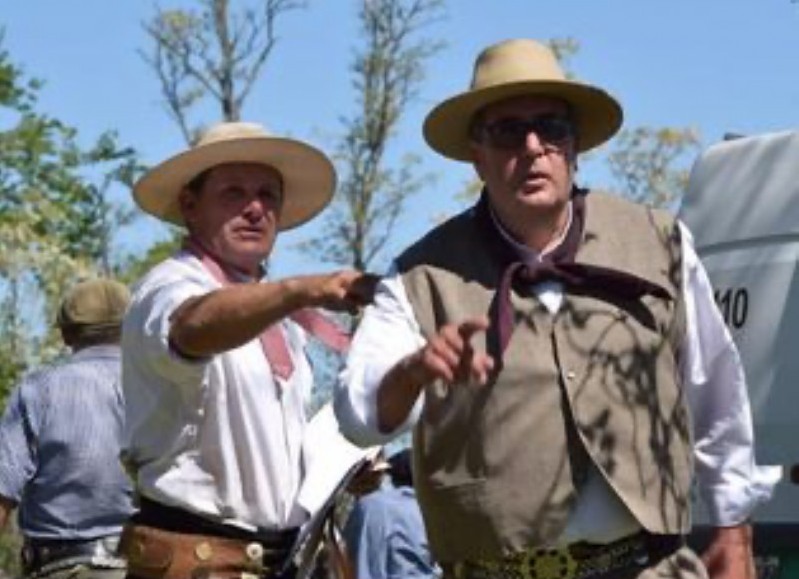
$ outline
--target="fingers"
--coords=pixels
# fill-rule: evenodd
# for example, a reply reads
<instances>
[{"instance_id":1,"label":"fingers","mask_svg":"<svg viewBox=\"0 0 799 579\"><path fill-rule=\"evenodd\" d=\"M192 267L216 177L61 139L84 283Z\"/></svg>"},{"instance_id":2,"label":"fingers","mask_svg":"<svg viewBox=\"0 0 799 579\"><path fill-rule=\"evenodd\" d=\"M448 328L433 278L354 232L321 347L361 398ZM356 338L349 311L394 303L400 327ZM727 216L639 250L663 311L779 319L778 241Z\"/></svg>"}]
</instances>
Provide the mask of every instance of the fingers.
<instances>
[{"instance_id":1,"label":"fingers","mask_svg":"<svg viewBox=\"0 0 799 579\"><path fill-rule=\"evenodd\" d=\"M361 308L373 302L376 289L381 277L377 275L351 270L342 270L318 278L321 283L321 299L319 305L324 308L336 311L345 311L354 314Z\"/></svg>"},{"instance_id":2,"label":"fingers","mask_svg":"<svg viewBox=\"0 0 799 579\"><path fill-rule=\"evenodd\" d=\"M469 374L472 381L480 385L484 385L488 382L495 365L492 357L484 352L475 352L472 362L469 368Z\"/></svg>"},{"instance_id":3,"label":"fingers","mask_svg":"<svg viewBox=\"0 0 799 579\"><path fill-rule=\"evenodd\" d=\"M494 359L486 353L481 351L475 351L471 343L471 339L476 333L487 331L489 323L486 317L468 319L462 323L443 326L437 335L430 339L427 345L422 349L419 359L431 381L435 379L440 379L449 384L475 382L481 385L487 383L494 366Z\"/></svg>"},{"instance_id":4,"label":"fingers","mask_svg":"<svg viewBox=\"0 0 799 579\"><path fill-rule=\"evenodd\" d=\"M349 297L352 301L361 305L366 305L373 302L377 286L381 279L378 275L367 273L359 273L352 281L347 292Z\"/></svg>"},{"instance_id":5,"label":"fingers","mask_svg":"<svg viewBox=\"0 0 799 579\"><path fill-rule=\"evenodd\" d=\"M459 333L461 337L465 342L469 342L472 336L477 333L486 331L489 327L490 323L487 315L474 318L470 318L460 323L457 327Z\"/></svg>"}]
</instances>

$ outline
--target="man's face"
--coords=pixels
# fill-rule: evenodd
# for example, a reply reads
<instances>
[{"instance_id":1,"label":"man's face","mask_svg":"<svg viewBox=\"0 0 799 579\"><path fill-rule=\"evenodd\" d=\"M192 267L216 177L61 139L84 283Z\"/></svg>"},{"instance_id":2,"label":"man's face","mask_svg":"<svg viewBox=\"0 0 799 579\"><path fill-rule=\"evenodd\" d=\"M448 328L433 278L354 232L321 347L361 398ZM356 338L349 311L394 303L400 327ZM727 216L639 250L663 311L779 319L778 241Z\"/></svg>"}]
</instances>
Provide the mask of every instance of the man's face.
<instances>
[{"instance_id":1,"label":"man's face","mask_svg":"<svg viewBox=\"0 0 799 579\"><path fill-rule=\"evenodd\" d=\"M274 244L283 198L281 175L274 169L264 165L248 163L230 163L214 167L207 174L198 191L183 190L180 199L181 210L188 229L195 238L225 263L251 275L256 275L260 265L270 253Z\"/></svg>"},{"instance_id":2,"label":"man's face","mask_svg":"<svg viewBox=\"0 0 799 579\"><path fill-rule=\"evenodd\" d=\"M480 113L472 146L474 166L486 186L491 203L502 223L523 240L527 237L525 229L543 221L564 219L572 185L575 153L575 136L565 103L553 98L534 96L519 96L490 105Z\"/></svg>"}]
</instances>

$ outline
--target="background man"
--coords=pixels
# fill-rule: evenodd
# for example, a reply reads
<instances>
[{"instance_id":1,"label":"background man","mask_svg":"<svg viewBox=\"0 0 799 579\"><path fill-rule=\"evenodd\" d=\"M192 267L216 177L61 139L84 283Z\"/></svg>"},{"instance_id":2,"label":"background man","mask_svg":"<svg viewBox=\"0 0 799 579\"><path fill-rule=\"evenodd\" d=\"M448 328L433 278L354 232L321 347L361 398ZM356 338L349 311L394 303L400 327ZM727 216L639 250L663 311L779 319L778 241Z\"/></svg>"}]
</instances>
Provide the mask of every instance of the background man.
<instances>
[{"instance_id":1,"label":"background man","mask_svg":"<svg viewBox=\"0 0 799 579\"><path fill-rule=\"evenodd\" d=\"M450 577L706 577L752 577L751 530L745 522L758 502L767 498L779 473L758 469L754 463L749 402L738 354L715 306L711 288L685 228L668 214L574 186L578 154L606 142L622 124L622 109L603 89L566 79L550 49L532 40L512 40L489 47L478 56L470 89L439 104L425 119L425 137L434 150L450 158L472 163L486 187L477 205L431 232L397 259L395 272L381 286L356 335L335 406L352 440L370 444L382 442L415 422L415 481L434 556ZM701 561L683 542L691 526L691 490L694 476L717 530Z\"/></svg>"},{"instance_id":2,"label":"background man","mask_svg":"<svg viewBox=\"0 0 799 579\"><path fill-rule=\"evenodd\" d=\"M30 374L13 390L0 425L0 530L4 527L11 509L18 507L19 527L24 536L22 558L24 574L53 578L120 578L125 576L124 562L115 555L122 526L133 511L131 500L132 488L119 460L120 444L124 411L120 381L120 328L130 294L123 284L107 279L94 279L77 284L63 299L57 320L64 342L74 353L63 361Z\"/></svg>"},{"instance_id":3,"label":"background man","mask_svg":"<svg viewBox=\"0 0 799 579\"><path fill-rule=\"evenodd\" d=\"M358 497L344 527L344 535L350 556L354 563L356 579L428 579L439 576L438 570L431 557L423 522L413 485L411 450L403 449L388 458L388 472L391 483Z\"/></svg>"},{"instance_id":4,"label":"background man","mask_svg":"<svg viewBox=\"0 0 799 579\"><path fill-rule=\"evenodd\" d=\"M134 198L145 211L189 230L182 251L154 267L137 285L123 329L123 382L127 406L126 457L135 473L141 508L123 539L133 577L183 578L192 576L239 577L245 572L278 577L300 526L309 516L296 501L303 475L304 404L314 379L305 355L306 327L330 340L342 340L311 307L353 311L371 299L374 284L369 277L354 270L266 281L264 263L271 253L277 233L306 222L326 206L336 186L333 165L324 154L303 142L270 136L258 125L250 123L222 123L211 128L196 146L161 163L135 184Z\"/></svg>"}]
</instances>

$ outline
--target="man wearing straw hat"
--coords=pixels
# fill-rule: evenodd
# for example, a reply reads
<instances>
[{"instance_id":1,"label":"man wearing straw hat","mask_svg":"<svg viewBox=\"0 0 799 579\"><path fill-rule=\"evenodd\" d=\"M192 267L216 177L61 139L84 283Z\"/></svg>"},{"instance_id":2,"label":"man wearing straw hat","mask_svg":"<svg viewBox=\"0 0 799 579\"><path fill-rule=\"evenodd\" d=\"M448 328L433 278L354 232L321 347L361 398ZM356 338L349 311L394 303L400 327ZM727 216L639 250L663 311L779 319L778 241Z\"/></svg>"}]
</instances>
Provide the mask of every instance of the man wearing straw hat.
<instances>
[{"instance_id":1,"label":"man wearing straw hat","mask_svg":"<svg viewBox=\"0 0 799 579\"><path fill-rule=\"evenodd\" d=\"M399 256L392 275L384 279L355 336L336 399L336 409L346 435L362 445L383 442L413 425L416 485L434 557L442 563L447 577L488 579L510 577L560 578L753 577L749 515L757 504L769 497L780 471L755 466L749 402L738 354L716 309L711 288L685 228L666 213L574 185L578 154L605 143L622 125L622 108L604 89L566 79L550 49L532 40L510 40L487 48L478 56L470 89L436 106L426 119L423 132L431 147L448 158L472 164L485 186L477 205L438 227ZM683 540L691 528L691 490L694 480L714 526L712 541L700 560Z\"/></svg>"},{"instance_id":2,"label":"man wearing straw hat","mask_svg":"<svg viewBox=\"0 0 799 579\"><path fill-rule=\"evenodd\" d=\"M173 579L192 577L289 577L284 568L297 531L308 515L296 502L303 471L304 402L312 383L312 372L304 353L307 330L336 347L343 347L346 337L334 331L313 308L352 312L370 300L374 284L370 277L354 270L265 281L263 268L278 232L304 224L330 202L335 186L334 166L322 152L300 141L270 136L258 124L234 122L216 125L192 148L156 166L135 185L134 196L141 208L157 217L188 229L183 249L155 267L137 284L123 330L123 380L127 409L125 460L135 474L141 509L123 535L123 549L129 560L131 577Z\"/></svg>"},{"instance_id":3,"label":"man wearing straw hat","mask_svg":"<svg viewBox=\"0 0 799 579\"><path fill-rule=\"evenodd\" d=\"M19 524L24 540L21 557L24 576L42 578L120 579L125 577L125 563L116 553L122 527L133 511L131 484L118 460L124 415L120 378L120 328L130 297L128 288L111 279L92 279L78 283L66 293L60 305L57 321L64 342L73 353L56 364L37 370L26 376L12 393L0 423L0 531L4 528L10 509L17 507Z\"/></svg>"}]
</instances>

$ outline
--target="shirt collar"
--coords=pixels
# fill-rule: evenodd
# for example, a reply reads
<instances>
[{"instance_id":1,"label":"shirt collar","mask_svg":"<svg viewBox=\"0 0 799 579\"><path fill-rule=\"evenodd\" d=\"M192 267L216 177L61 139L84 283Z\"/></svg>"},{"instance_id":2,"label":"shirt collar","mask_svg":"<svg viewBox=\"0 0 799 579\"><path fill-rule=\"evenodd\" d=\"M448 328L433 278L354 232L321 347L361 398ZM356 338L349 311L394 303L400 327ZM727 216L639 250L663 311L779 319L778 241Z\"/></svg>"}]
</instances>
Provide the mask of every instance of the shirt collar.
<instances>
[{"instance_id":1,"label":"shirt collar","mask_svg":"<svg viewBox=\"0 0 799 579\"><path fill-rule=\"evenodd\" d=\"M571 225L573 210L571 201L569 201L567 208L568 214L565 226L553 244L545 251L541 253L515 240L510 233L501 222L497 216L490 203L488 204L489 214L495 226L505 240L527 261L538 261L545 255L550 253L556 249L563 241Z\"/></svg>"}]
</instances>

